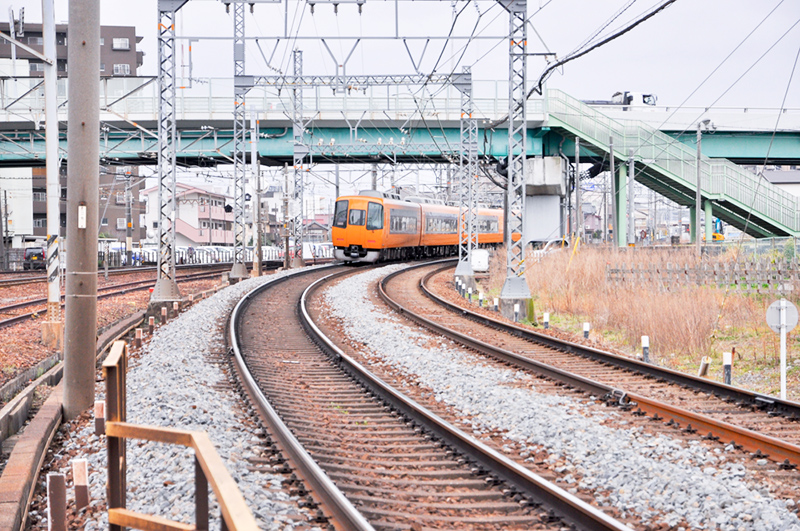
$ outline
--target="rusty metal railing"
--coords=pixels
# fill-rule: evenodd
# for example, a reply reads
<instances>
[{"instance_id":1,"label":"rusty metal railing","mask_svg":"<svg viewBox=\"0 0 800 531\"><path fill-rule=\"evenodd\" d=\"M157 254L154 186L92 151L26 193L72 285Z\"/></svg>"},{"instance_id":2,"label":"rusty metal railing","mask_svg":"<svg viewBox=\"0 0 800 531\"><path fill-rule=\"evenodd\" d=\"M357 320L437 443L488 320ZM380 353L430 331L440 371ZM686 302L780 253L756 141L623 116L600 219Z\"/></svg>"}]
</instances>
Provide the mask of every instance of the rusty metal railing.
<instances>
[{"instance_id":1,"label":"rusty metal railing","mask_svg":"<svg viewBox=\"0 0 800 531\"><path fill-rule=\"evenodd\" d=\"M257 530L258 526L235 482L228 472L207 434L203 432L130 424L126 422L126 393L127 347L125 341L116 341L102 366L106 382L106 419L105 428L107 439L108 463L108 514L110 531L120 531L127 527L139 529L188 530L208 530L209 507L208 500L208 488L210 484L220 506L223 530ZM153 515L134 512L126 508L126 439L137 439L191 447L195 453L195 504L196 520L194 526Z\"/></svg>"}]
</instances>

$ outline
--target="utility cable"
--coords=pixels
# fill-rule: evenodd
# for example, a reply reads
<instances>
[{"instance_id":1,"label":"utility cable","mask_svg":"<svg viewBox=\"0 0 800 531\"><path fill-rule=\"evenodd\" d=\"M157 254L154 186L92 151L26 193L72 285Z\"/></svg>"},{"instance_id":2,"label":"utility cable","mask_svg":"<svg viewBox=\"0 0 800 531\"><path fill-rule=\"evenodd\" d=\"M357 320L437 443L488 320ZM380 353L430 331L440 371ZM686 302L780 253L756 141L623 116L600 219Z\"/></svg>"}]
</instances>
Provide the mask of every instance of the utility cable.
<instances>
[{"instance_id":1,"label":"utility cable","mask_svg":"<svg viewBox=\"0 0 800 531\"><path fill-rule=\"evenodd\" d=\"M551 65L541 74L537 83L528 93L527 97L532 96L534 92L541 95L542 93L542 85L551 72L557 68L565 64L581 57L627 33L639 25L648 20L674 3L677 0L666 0L665 2L647 14L633 22L621 30L617 32L584 50L576 54L567 57Z\"/></svg>"},{"instance_id":2,"label":"utility cable","mask_svg":"<svg viewBox=\"0 0 800 531\"><path fill-rule=\"evenodd\" d=\"M761 172L759 174L761 178L758 181L748 213L747 217L745 221L745 226L742 232L745 234L749 225L752 212L752 206L755 201L762 182L765 178L763 173L769 160L769 157L779 125L783 109L787 99L788 95L800 56L800 48L799 46L793 65L785 91L780 108L778 111L776 120L765 157ZM712 345L716 341L720 323L730 291L730 286L727 285L711 336ZM743 241L740 237L736 250L734 261L738 263Z\"/></svg>"}]
</instances>

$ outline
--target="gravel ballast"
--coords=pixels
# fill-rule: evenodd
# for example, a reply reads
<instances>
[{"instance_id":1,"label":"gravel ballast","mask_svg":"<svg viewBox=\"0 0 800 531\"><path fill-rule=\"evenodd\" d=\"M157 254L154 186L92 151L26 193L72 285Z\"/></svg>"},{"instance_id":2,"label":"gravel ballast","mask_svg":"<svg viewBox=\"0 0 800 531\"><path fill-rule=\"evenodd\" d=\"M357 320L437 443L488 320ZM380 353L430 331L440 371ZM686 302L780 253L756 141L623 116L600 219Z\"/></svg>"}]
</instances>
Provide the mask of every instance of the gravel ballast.
<instances>
[{"instance_id":1,"label":"gravel ballast","mask_svg":"<svg viewBox=\"0 0 800 531\"><path fill-rule=\"evenodd\" d=\"M210 355L225 349L220 327L237 301L257 286L289 274L283 272L264 277L248 279L226 288L196 304L166 325L158 327L139 355L131 362L128 373L128 422L207 432L262 529L312 529L296 504L298 499L290 496L281 488L282 476L248 470L248 458L258 456L264 442L262 431L240 412L239 399L225 384L227 377L219 366L205 359ZM194 470L193 451L177 446L130 440L128 444L128 509L161 516L188 523L194 523ZM106 466L105 437L95 437L93 425L89 425L73 437L64 452L77 452L77 456L89 459L91 496L95 505L105 500ZM210 496L210 529L219 528L219 511L212 492ZM107 513L101 512L99 520L87 522L86 530L108 528ZM103 399L104 386L100 383L96 399Z\"/></svg>"},{"instance_id":2,"label":"gravel ballast","mask_svg":"<svg viewBox=\"0 0 800 531\"><path fill-rule=\"evenodd\" d=\"M349 337L363 345L363 353L373 362L393 367L434 393L436 401L453 407L462 414L476 436L502 429L506 437L522 445L522 459L543 448L549 453L549 460L566 488L578 487L594 492L598 505L617 507L624 515L639 517L643 524L687 525L692 529L710 529L771 531L800 530L800 521L792 511L795 502L773 498L766 486L747 479L744 466L726 461L724 453L732 451L731 447L710 449L697 441L685 442L663 434L653 435L638 427L623 429L601 424L610 419L621 420L619 413L594 407L594 400L541 394L529 385L520 385L529 378L516 370L498 368L444 338L433 349L431 338L405 320L374 305L370 300L371 286L376 280L404 266L394 265L360 274L343 280L325 292L325 303L333 319L340 320Z\"/></svg>"}]
</instances>

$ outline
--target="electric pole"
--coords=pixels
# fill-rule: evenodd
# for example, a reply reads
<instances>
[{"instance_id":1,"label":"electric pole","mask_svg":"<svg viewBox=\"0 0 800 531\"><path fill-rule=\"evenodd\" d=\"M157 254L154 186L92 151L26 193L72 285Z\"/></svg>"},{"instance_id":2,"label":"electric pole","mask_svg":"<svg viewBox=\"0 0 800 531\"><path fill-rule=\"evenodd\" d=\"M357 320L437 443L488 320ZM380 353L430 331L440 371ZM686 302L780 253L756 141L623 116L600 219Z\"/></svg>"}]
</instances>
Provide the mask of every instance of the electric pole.
<instances>
[{"instance_id":1,"label":"electric pole","mask_svg":"<svg viewBox=\"0 0 800 531\"><path fill-rule=\"evenodd\" d=\"M284 164L284 171L285 184L284 193L284 268L289 270L291 262L290 252L289 223L289 184L288 165Z\"/></svg>"},{"instance_id":2,"label":"electric pole","mask_svg":"<svg viewBox=\"0 0 800 531\"><path fill-rule=\"evenodd\" d=\"M253 205L254 239L255 252L254 255L254 266L253 270L256 276L262 276L262 270L263 255L262 244L261 205L261 193L260 174L258 156L258 130L259 126L255 111L251 115L251 173L252 183L254 190L252 205Z\"/></svg>"},{"instance_id":3,"label":"electric pole","mask_svg":"<svg viewBox=\"0 0 800 531\"><path fill-rule=\"evenodd\" d=\"M582 211L582 201L580 183L580 172L579 168L580 162L580 139L576 135L575 140L574 167L575 179L576 217L576 237L583 240L583 231L584 227Z\"/></svg>"},{"instance_id":4,"label":"electric pole","mask_svg":"<svg viewBox=\"0 0 800 531\"><path fill-rule=\"evenodd\" d=\"M127 176L127 183L125 192L126 216L126 264L130 267L132 260L133 245L132 244L132 203L133 197L131 188L132 186L132 172L129 172Z\"/></svg>"},{"instance_id":5,"label":"electric pole","mask_svg":"<svg viewBox=\"0 0 800 531\"><path fill-rule=\"evenodd\" d=\"M5 244L6 229L5 216L5 210L6 210L4 202L5 190L3 190L3 198L0 198L0 265L2 270L6 270L7 266Z\"/></svg>"},{"instance_id":6,"label":"electric pole","mask_svg":"<svg viewBox=\"0 0 800 531\"><path fill-rule=\"evenodd\" d=\"M68 66L71 82L68 91L68 166L67 239L70 243L70 256L67 262L65 341L64 356L64 388L63 411L66 419L73 419L92 406L94 400L97 315L97 279L99 148L99 90L100 44L99 0L69 0L70 41L74 44L68 48Z\"/></svg>"}]
</instances>

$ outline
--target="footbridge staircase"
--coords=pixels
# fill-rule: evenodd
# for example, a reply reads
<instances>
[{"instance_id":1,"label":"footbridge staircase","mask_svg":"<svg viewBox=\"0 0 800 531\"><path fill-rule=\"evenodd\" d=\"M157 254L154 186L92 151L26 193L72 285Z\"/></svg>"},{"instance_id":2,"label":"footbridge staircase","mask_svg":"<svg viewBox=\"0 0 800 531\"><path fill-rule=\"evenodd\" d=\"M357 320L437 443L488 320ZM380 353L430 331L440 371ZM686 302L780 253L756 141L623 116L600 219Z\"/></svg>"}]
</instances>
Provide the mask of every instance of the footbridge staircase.
<instances>
[{"instance_id":1,"label":"footbridge staircase","mask_svg":"<svg viewBox=\"0 0 800 531\"><path fill-rule=\"evenodd\" d=\"M549 129L567 137L580 137L582 151L587 149L601 158L609 155L609 139L613 138L614 156L618 164L627 161L631 151L635 162L634 180L680 204L694 209L696 202L697 168L695 149L641 122L615 120L558 90L549 89L547 93L546 108ZM754 237L800 236L800 204L797 197L773 185L763 178L726 159L703 157L701 161L701 195L707 213L710 204L712 215Z\"/></svg>"}]
</instances>

